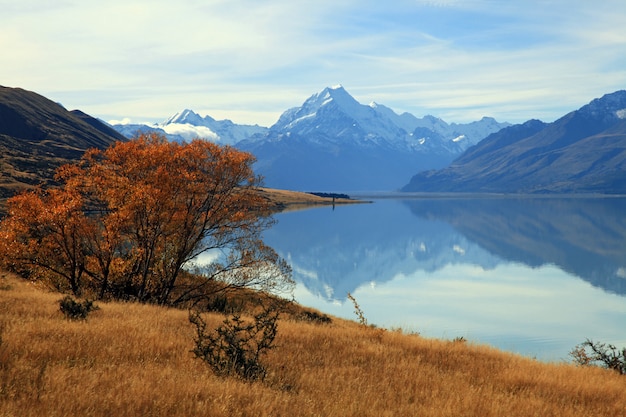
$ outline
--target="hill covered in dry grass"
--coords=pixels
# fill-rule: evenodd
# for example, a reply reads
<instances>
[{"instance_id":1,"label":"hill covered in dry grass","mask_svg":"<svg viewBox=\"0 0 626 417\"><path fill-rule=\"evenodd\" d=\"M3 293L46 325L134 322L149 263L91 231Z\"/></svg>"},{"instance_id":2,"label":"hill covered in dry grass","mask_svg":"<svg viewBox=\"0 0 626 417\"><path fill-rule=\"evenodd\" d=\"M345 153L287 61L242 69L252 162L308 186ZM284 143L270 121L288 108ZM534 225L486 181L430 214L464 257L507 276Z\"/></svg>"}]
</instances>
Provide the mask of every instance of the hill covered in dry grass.
<instances>
[{"instance_id":1,"label":"hill covered in dry grass","mask_svg":"<svg viewBox=\"0 0 626 417\"><path fill-rule=\"evenodd\" d=\"M357 323L335 319L329 324L301 321L296 314L285 314L279 321L276 346L264 360L269 372L265 381L252 383L233 378L217 377L189 351L193 348L193 330L187 311L130 303L98 303L101 308L84 321L67 321L59 311L60 294L49 292L26 281L4 274L0 280L0 416L370 416L624 416L626 411L626 378L613 372L597 368L580 368L567 364L549 364L462 342L436 340L363 326ZM216 313L205 316L209 326L217 326L225 317Z\"/></svg>"},{"instance_id":2,"label":"hill covered in dry grass","mask_svg":"<svg viewBox=\"0 0 626 417\"><path fill-rule=\"evenodd\" d=\"M258 191L264 198L268 200L275 211L287 211L304 209L318 206L337 205L346 204L365 203L366 201L342 197L322 196L307 192L302 192L296 191L265 188L260 188Z\"/></svg>"},{"instance_id":3,"label":"hill covered in dry grass","mask_svg":"<svg viewBox=\"0 0 626 417\"><path fill-rule=\"evenodd\" d=\"M126 140L122 135L98 120L79 111L68 111L62 106L36 93L21 89L0 86L0 200L14 195L18 191L42 184L52 185L55 169L63 164L78 160L87 149L92 148L105 149L117 140Z\"/></svg>"}]
</instances>

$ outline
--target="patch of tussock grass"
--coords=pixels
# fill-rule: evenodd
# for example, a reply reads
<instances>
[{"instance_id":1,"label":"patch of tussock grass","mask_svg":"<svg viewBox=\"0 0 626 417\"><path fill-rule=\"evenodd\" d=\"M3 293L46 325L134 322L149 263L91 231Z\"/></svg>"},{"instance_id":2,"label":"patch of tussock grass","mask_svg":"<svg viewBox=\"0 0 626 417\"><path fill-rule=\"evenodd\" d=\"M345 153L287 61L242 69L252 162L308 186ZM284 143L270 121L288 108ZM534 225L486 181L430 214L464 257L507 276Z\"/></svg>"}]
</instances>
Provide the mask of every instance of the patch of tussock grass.
<instances>
[{"instance_id":1,"label":"patch of tussock grass","mask_svg":"<svg viewBox=\"0 0 626 417\"><path fill-rule=\"evenodd\" d=\"M0 416L245 416L575 416L626 416L626 378L604 369L579 367L568 364L547 364L474 344L430 339L372 328L335 318L327 324L285 319L279 320L276 347L263 359L268 371L264 382L248 382L235 378L220 378L192 355L194 331L186 311L131 303L101 303L87 321L67 321L59 311L59 294L46 292L24 281L13 278L6 281L12 289L0 292L0 327L3 333L0 348ZM204 315L209 326L217 327L225 316L209 313Z\"/></svg>"}]
</instances>

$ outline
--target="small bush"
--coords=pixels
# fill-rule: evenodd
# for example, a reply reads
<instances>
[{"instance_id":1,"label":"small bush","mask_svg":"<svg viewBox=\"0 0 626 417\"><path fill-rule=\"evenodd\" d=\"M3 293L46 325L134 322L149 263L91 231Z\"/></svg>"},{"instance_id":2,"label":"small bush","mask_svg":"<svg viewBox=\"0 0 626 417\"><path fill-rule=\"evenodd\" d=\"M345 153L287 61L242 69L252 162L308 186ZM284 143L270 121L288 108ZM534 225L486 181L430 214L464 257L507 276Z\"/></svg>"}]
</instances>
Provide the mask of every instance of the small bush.
<instances>
[{"instance_id":1,"label":"small bush","mask_svg":"<svg viewBox=\"0 0 626 417\"><path fill-rule=\"evenodd\" d=\"M243 310L244 306L241 300L234 299L230 299L224 295L217 295L207 301L206 306L206 311L217 312L223 314L232 314L237 313Z\"/></svg>"},{"instance_id":2,"label":"small bush","mask_svg":"<svg viewBox=\"0 0 626 417\"><path fill-rule=\"evenodd\" d=\"M575 363L582 366L599 365L617 372L623 375L626 374L626 348L618 349L614 345L596 342L589 339L574 348L569 354L573 358Z\"/></svg>"},{"instance_id":3,"label":"small bush","mask_svg":"<svg viewBox=\"0 0 626 417\"><path fill-rule=\"evenodd\" d=\"M74 320L86 320L88 315L93 311L99 309L91 300L86 300L82 303L75 300L69 295L58 301L60 305L60 310L64 315L67 319Z\"/></svg>"},{"instance_id":4,"label":"small bush","mask_svg":"<svg viewBox=\"0 0 626 417\"><path fill-rule=\"evenodd\" d=\"M5 282L6 274L1 274L0 277L0 291L9 291L13 289L12 285L9 284Z\"/></svg>"},{"instance_id":5,"label":"small bush","mask_svg":"<svg viewBox=\"0 0 626 417\"><path fill-rule=\"evenodd\" d=\"M352 293L348 293L347 298L353 303L354 307L354 311L360 324L367 327L368 326L368 322L360 306L356 300L351 294Z\"/></svg>"},{"instance_id":6,"label":"small bush","mask_svg":"<svg viewBox=\"0 0 626 417\"><path fill-rule=\"evenodd\" d=\"M214 332L207 334L207 326L200 313L190 311L189 320L196 327L195 347L192 351L196 357L207 363L216 374L222 376L235 375L247 380L263 380L267 373L265 368L260 362L260 357L272 349L277 330L278 311L270 309L266 309L254 316L254 322L246 322L237 314L233 315L230 319L226 319Z\"/></svg>"},{"instance_id":7,"label":"small bush","mask_svg":"<svg viewBox=\"0 0 626 417\"><path fill-rule=\"evenodd\" d=\"M332 323L332 319L328 316L324 314L320 314L314 311L305 311L300 314L298 318L303 321L306 321L319 324L328 324Z\"/></svg>"}]
</instances>

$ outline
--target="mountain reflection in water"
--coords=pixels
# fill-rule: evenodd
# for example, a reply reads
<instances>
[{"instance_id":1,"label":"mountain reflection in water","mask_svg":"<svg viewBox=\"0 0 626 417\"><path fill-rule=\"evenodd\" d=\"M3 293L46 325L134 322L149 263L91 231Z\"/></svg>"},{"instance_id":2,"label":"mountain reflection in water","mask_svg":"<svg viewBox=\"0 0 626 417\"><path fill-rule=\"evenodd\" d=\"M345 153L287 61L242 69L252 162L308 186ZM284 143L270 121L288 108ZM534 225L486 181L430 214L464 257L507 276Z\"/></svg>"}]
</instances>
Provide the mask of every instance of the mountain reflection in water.
<instances>
[{"instance_id":1,"label":"mountain reflection in water","mask_svg":"<svg viewBox=\"0 0 626 417\"><path fill-rule=\"evenodd\" d=\"M378 325L402 327L437 337L462 337L545 359L565 359L570 348L588 337L609 342L626 344L626 337L620 329L626 313L626 199L616 198L446 198L382 199L370 204L331 208L321 208L278 214L277 224L265 233L265 240L291 263L298 286L296 300L331 314L353 318L352 305L345 300L348 291L355 295L369 321Z\"/></svg>"}]
</instances>

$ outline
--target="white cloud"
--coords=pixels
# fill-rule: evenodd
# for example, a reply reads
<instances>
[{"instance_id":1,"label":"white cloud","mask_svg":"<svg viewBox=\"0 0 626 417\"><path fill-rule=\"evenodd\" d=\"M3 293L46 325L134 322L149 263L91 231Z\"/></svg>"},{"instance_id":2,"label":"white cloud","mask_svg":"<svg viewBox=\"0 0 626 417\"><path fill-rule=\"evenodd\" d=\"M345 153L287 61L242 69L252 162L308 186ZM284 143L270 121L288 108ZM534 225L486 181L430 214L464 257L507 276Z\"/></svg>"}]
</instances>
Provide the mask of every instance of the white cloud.
<instances>
[{"instance_id":1,"label":"white cloud","mask_svg":"<svg viewBox=\"0 0 626 417\"><path fill-rule=\"evenodd\" d=\"M450 121L467 121L490 114L501 120L522 121L534 116L549 121L603 94L626 86L626 4L616 0L592 3L584 1L492 1L426 1L404 0L390 5L378 2L285 1L164 1L54 2L27 0L19 3L2 1L0 47L3 51L3 84L33 90L98 117L145 119L163 119L184 107L241 123L273 124L284 109L301 104L310 94L340 82L361 102L376 101L400 111L409 111L419 116L430 112Z\"/></svg>"},{"instance_id":2,"label":"white cloud","mask_svg":"<svg viewBox=\"0 0 626 417\"><path fill-rule=\"evenodd\" d=\"M182 124L177 123L160 127L163 129L169 134L173 134L182 136L186 141L190 141L197 138L210 139L217 140L218 135L212 131L208 127L200 126L196 126L188 124Z\"/></svg>"},{"instance_id":3,"label":"white cloud","mask_svg":"<svg viewBox=\"0 0 626 417\"><path fill-rule=\"evenodd\" d=\"M132 120L129 118L124 118L120 120L115 119L109 120L108 123L112 125L127 125L132 124Z\"/></svg>"}]
</instances>

